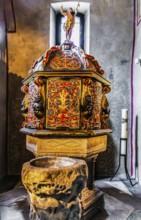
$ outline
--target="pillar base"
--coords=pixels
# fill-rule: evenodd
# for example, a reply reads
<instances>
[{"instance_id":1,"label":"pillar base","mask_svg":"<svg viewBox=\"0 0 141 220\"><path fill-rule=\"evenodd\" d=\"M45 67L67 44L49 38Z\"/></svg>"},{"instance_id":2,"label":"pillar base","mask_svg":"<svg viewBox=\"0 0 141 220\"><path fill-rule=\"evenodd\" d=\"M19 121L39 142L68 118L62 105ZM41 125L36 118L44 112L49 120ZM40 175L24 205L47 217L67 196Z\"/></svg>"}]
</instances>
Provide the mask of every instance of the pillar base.
<instances>
[{"instance_id":1,"label":"pillar base","mask_svg":"<svg viewBox=\"0 0 141 220\"><path fill-rule=\"evenodd\" d=\"M88 190L88 188L85 188L82 193L81 203L82 205L82 218L80 219L85 220L92 220L93 217L100 211L104 208L104 198L103 194L100 190L96 188L93 190Z\"/></svg>"}]
</instances>

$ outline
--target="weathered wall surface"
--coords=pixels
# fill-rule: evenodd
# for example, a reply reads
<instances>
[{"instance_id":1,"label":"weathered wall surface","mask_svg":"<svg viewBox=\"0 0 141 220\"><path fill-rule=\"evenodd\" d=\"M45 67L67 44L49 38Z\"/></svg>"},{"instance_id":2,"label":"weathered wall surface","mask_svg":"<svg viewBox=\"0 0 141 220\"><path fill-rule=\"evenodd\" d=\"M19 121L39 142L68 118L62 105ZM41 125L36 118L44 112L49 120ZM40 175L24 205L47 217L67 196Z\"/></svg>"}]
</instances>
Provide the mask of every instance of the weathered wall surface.
<instances>
[{"instance_id":1,"label":"weathered wall surface","mask_svg":"<svg viewBox=\"0 0 141 220\"><path fill-rule=\"evenodd\" d=\"M6 48L5 29L3 13L1 5L1 1L0 3L0 179L6 175L6 94L7 76L7 66L5 56Z\"/></svg>"},{"instance_id":2,"label":"weathered wall surface","mask_svg":"<svg viewBox=\"0 0 141 220\"><path fill-rule=\"evenodd\" d=\"M111 108L111 113L109 123L114 133L109 137L108 150L100 156L97 162L97 177L109 176L113 173L115 161L117 161L117 155L119 146L120 130L120 124L121 108L130 108L130 75L132 39L132 1L124 0L90 0L86 1L90 3L90 52L99 62L106 73L106 77L112 81L112 91L108 96ZM50 15L50 3L56 1L36 0L14 0L15 12L16 12L17 30L16 34L9 35L8 39L9 49L9 94L12 100L9 104L9 131L15 134L10 133L9 142L9 173L16 173L20 171L20 167L24 160L28 160L29 156L25 150L25 136L21 134L17 135L21 126L20 103L22 99L22 95L20 91L20 87L22 78L26 77L28 71L34 60L36 60L49 47Z\"/></svg>"},{"instance_id":3,"label":"weathered wall surface","mask_svg":"<svg viewBox=\"0 0 141 220\"><path fill-rule=\"evenodd\" d=\"M104 69L106 74L105 75L112 83L112 91L108 96L111 110L109 123L113 131L108 140L108 147L107 151L99 156L97 162L97 172L99 177L105 176L105 174L108 176L112 174L113 170L117 167L119 147L119 143L121 126L121 109L125 108L129 109L129 130L130 128L130 90L131 68L132 39L133 8L132 1L125 0L123 1L110 0L104 1L94 1L91 7L91 24L92 26L90 34L90 53L94 55L100 62L101 65ZM130 145L129 143L128 156L130 162ZM120 172L124 171L122 168Z\"/></svg>"}]
</instances>

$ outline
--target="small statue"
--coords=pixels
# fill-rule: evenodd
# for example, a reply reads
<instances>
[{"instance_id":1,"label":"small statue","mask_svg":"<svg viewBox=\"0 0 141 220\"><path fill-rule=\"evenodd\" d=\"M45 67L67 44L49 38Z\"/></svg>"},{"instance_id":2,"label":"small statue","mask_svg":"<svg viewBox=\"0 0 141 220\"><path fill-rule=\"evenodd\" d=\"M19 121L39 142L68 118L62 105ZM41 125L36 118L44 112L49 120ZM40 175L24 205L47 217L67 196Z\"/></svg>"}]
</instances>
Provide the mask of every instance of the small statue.
<instances>
[{"instance_id":1,"label":"small statue","mask_svg":"<svg viewBox=\"0 0 141 220\"><path fill-rule=\"evenodd\" d=\"M88 93L85 97L83 107L82 105L82 110L83 114L82 114L84 118L88 119L87 120L92 116L93 112L93 105L92 98Z\"/></svg>"},{"instance_id":2,"label":"small statue","mask_svg":"<svg viewBox=\"0 0 141 220\"><path fill-rule=\"evenodd\" d=\"M101 120L101 128L103 129L107 129L108 127L107 122L106 124L106 120L109 116L110 112L109 104L107 99L106 94L111 91L111 88L109 86L105 86L103 89L102 105L102 109Z\"/></svg>"},{"instance_id":3,"label":"small statue","mask_svg":"<svg viewBox=\"0 0 141 220\"><path fill-rule=\"evenodd\" d=\"M35 95L34 98L34 105L33 103L34 112L37 118L42 118L44 113L44 109L43 98L42 94L39 93Z\"/></svg>"},{"instance_id":4,"label":"small statue","mask_svg":"<svg viewBox=\"0 0 141 220\"><path fill-rule=\"evenodd\" d=\"M67 12L65 12L63 11L63 7L62 5L60 10L61 14L67 17L67 20L64 27L66 32L66 40L69 41L70 41L72 35L72 31L75 23L75 16L76 16L78 12L78 7L80 6L79 2L77 6L75 11L74 13L72 8L69 8Z\"/></svg>"}]
</instances>

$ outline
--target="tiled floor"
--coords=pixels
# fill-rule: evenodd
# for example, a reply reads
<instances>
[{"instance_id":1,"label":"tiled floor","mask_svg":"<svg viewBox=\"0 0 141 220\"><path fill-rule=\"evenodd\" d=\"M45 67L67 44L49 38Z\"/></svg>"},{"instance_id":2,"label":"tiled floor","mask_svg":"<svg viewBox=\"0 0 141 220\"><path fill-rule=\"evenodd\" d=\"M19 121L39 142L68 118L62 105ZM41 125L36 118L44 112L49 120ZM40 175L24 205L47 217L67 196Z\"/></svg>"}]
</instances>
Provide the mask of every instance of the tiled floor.
<instances>
[{"instance_id":1,"label":"tiled floor","mask_svg":"<svg viewBox=\"0 0 141 220\"><path fill-rule=\"evenodd\" d=\"M117 181L109 182L109 179L106 179L102 180L96 181L96 184L99 189L104 192L105 204L105 209L100 213L91 220L141 220L141 186L137 185L133 187L130 186L128 182ZM28 214L29 212L29 208L27 204L27 196L26 191L23 187L19 186L10 191L0 194L0 220L29 220Z\"/></svg>"},{"instance_id":2,"label":"tiled floor","mask_svg":"<svg viewBox=\"0 0 141 220\"><path fill-rule=\"evenodd\" d=\"M105 199L105 211L104 211L96 216L95 220L141 220L141 185L138 184L133 187L131 186L130 185L128 181L123 181L125 182L119 181L114 181L110 182L108 178L103 180L96 181L96 183L97 187L102 191L103 191Z\"/></svg>"}]
</instances>

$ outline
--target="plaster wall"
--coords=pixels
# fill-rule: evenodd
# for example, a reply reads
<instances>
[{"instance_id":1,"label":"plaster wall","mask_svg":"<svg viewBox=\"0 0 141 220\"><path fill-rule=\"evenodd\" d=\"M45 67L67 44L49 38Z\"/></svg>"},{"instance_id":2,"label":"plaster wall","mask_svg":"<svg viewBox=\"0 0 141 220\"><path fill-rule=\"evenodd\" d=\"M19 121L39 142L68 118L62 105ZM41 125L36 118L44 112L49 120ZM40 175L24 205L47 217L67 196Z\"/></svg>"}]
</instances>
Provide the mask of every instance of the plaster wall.
<instances>
[{"instance_id":1,"label":"plaster wall","mask_svg":"<svg viewBox=\"0 0 141 220\"><path fill-rule=\"evenodd\" d=\"M129 131L130 129L130 93L131 71L131 61L133 34L133 30L132 26L133 20L133 1L121 1L123 0L115 1L95 1L91 7L91 12L90 22L91 26L90 37L90 53L94 55L100 62L101 65L104 69L106 74L105 75L112 83L112 90L110 94L109 92L108 98L110 105L111 112L110 113L109 125L113 131L113 134L109 136L108 143L108 150L99 156L97 162L97 169L98 177L110 176L114 171L117 167L118 163L119 145L120 138L121 132L121 109L126 107L129 111L128 118L129 116ZM129 138L128 147L128 166L130 171L131 156L130 145L130 140ZM119 172L120 174L124 173L123 163Z\"/></svg>"},{"instance_id":2,"label":"plaster wall","mask_svg":"<svg viewBox=\"0 0 141 220\"><path fill-rule=\"evenodd\" d=\"M117 157L119 146L120 131L121 121L120 122L122 108L126 108L130 109L130 94L131 60L132 38L132 8L133 10L132 1L124 0L87 0L90 4L90 52L99 62L102 67L106 72L105 76L112 81L112 91L108 96L110 104L111 112L109 124L113 131L113 134L109 136L108 147L107 151L99 156L96 167L98 177L108 176L112 175L117 163ZM56 1L36 0L14 0L15 14L16 12L17 31L16 33L8 36L9 54L9 94L10 98L9 109L9 131L14 133L10 136L8 149L9 155L9 173L15 173L20 172L22 163L31 156L25 151L25 136L18 133L21 126L22 121L20 113L20 104L23 96L20 91L21 81L26 75L33 62L49 48L50 43L50 4ZM130 149L129 151L129 158L130 156Z\"/></svg>"}]
</instances>

